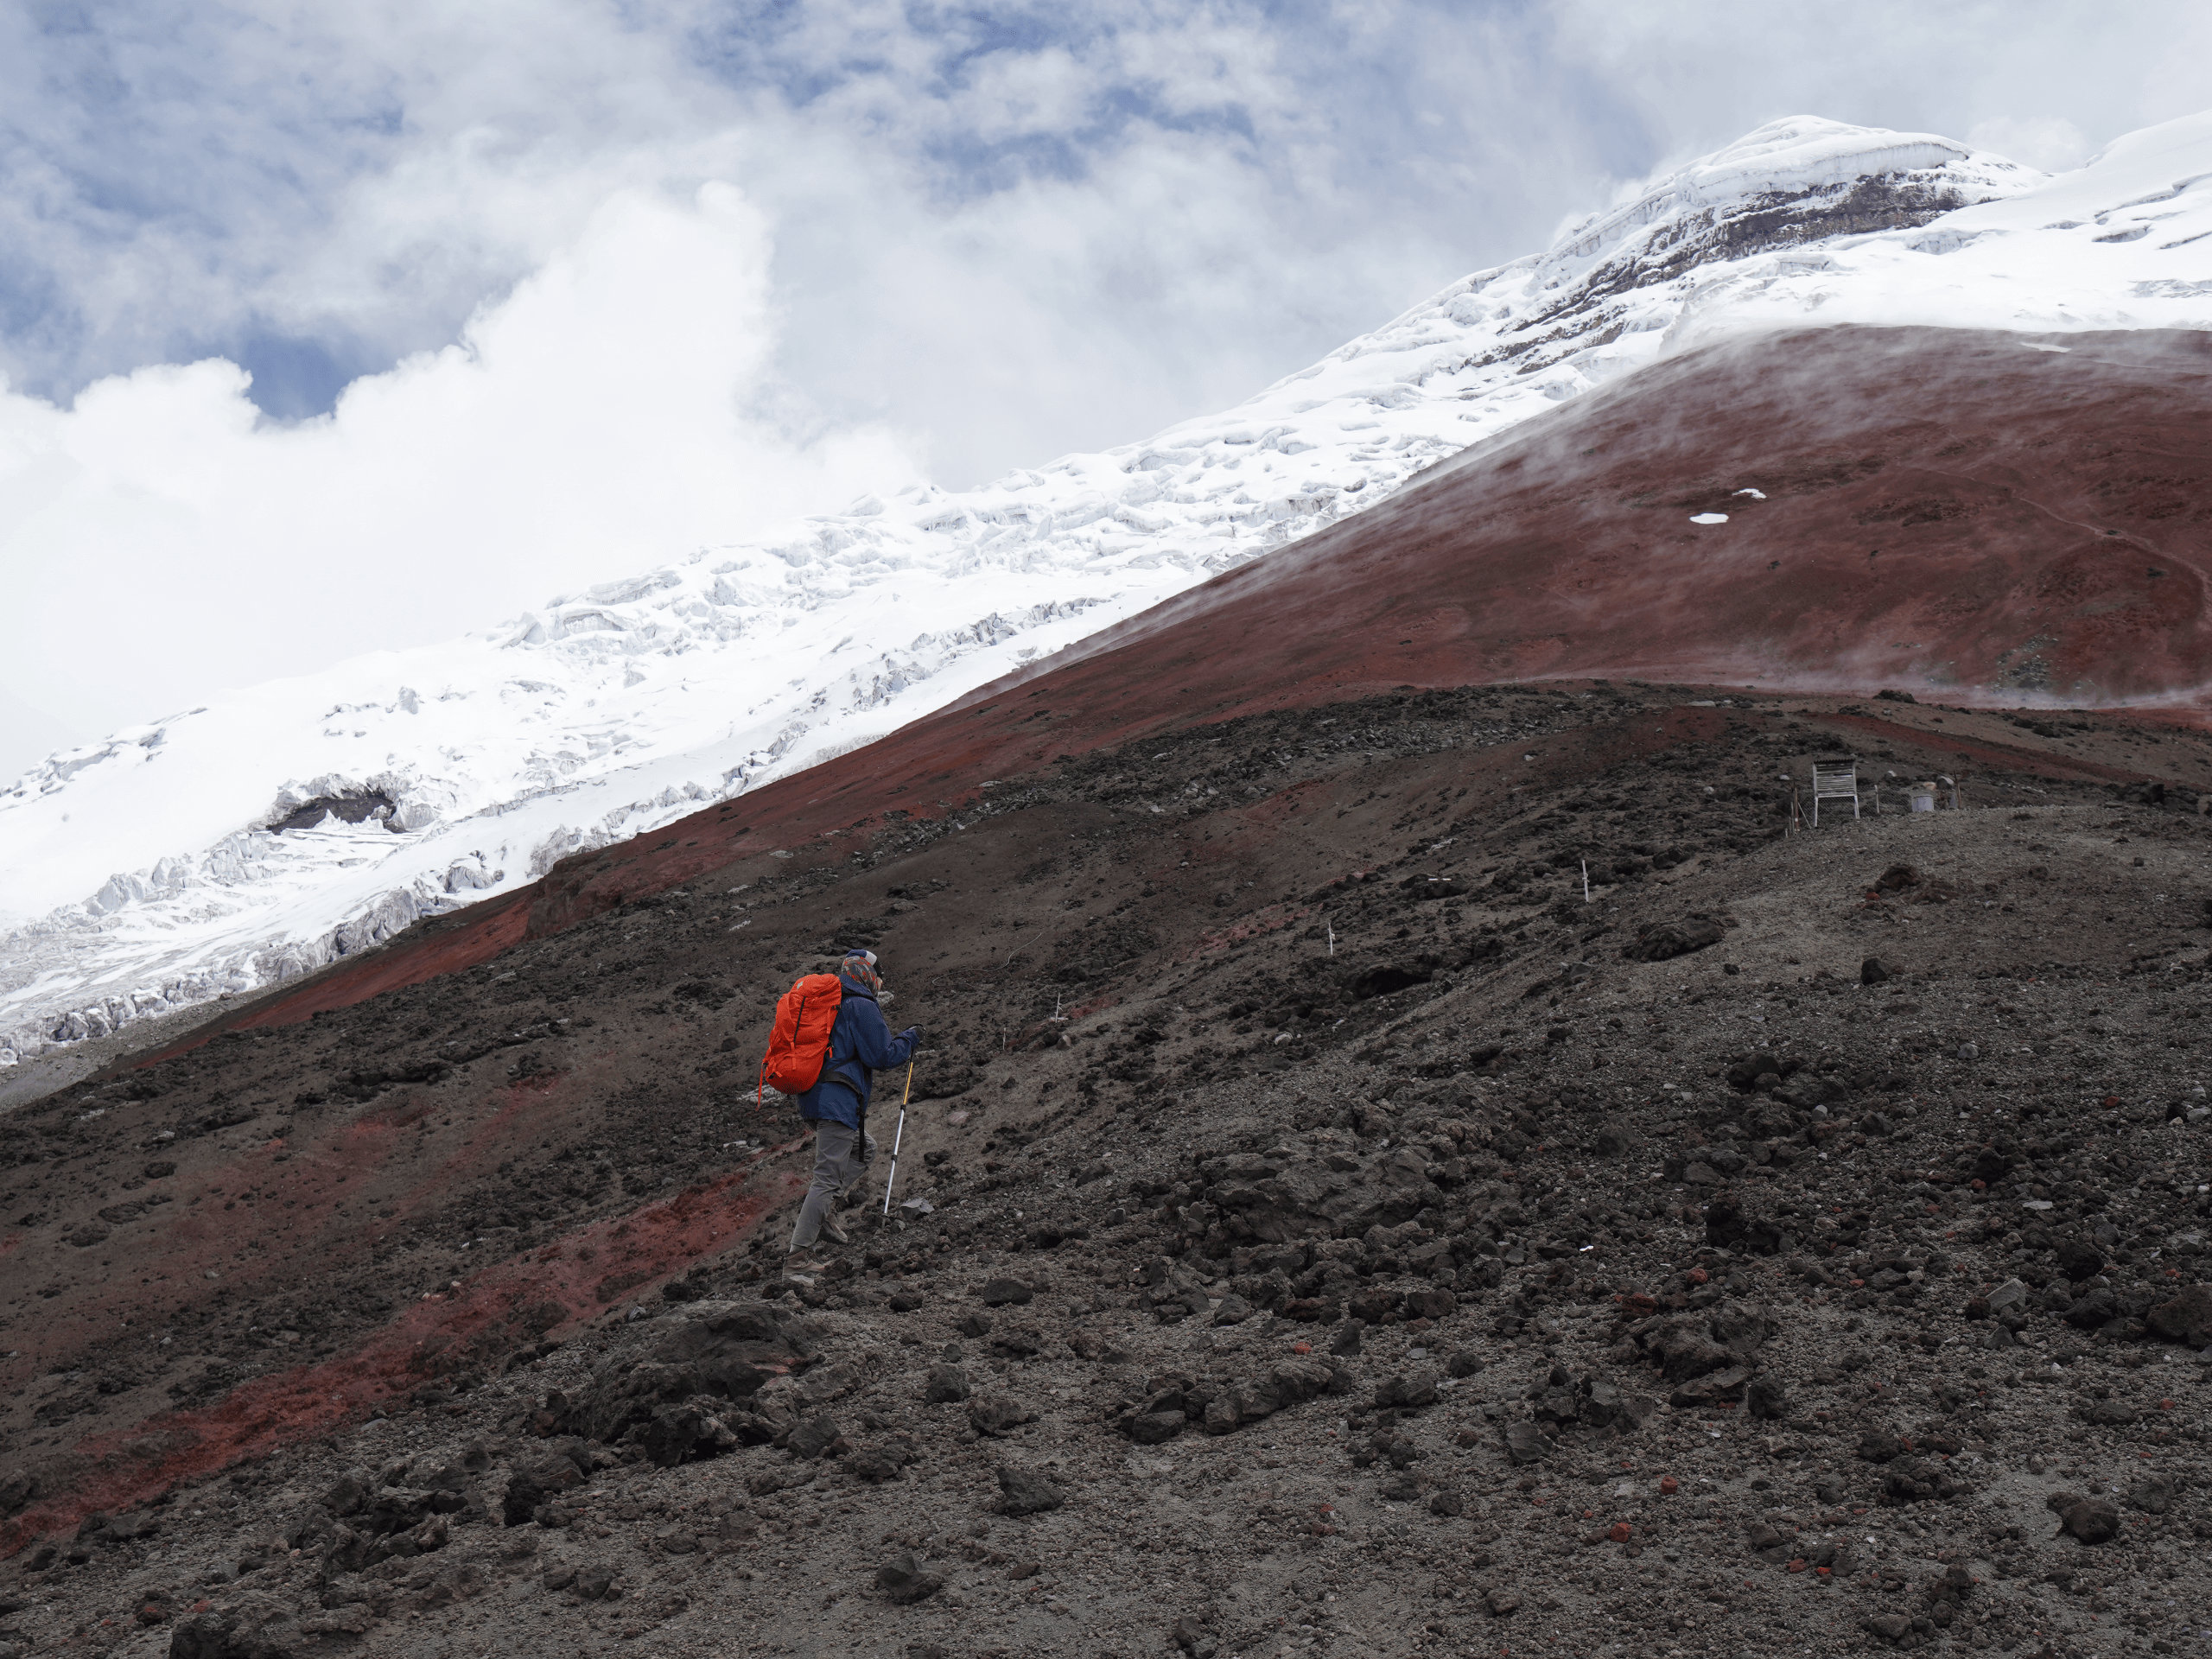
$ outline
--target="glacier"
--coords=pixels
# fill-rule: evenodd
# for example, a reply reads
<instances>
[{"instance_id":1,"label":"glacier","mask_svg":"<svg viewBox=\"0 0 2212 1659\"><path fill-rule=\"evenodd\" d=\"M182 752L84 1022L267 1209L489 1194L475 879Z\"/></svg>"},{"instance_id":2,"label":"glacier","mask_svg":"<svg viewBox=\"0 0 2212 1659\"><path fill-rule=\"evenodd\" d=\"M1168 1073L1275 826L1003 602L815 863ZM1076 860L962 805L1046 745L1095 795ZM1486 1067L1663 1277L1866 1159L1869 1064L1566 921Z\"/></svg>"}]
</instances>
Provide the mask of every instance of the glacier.
<instances>
[{"instance_id":1,"label":"glacier","mask_svg":"<svg viewBox=\"0 0 2212 1659\"><path fill-rule=\"evenodd\" d=\"M2049 176L1952 140L1799 118L1772 123L1568 226L1546 251L1471 275L1238 405L1101 454L1071 455L958 493L919 485L549 601L495 629L251 687L48 758L0 791L0 1065L215 998L257 991L372 946L416 920L528 884L561 857L639 834L864 743L1186 588L1373 505L1439 461L1662 355L1727 332L1847 323L2064 331L2212 325L2212 114L2130 134L2075 171Z\"/></svg>"}]
</instances>

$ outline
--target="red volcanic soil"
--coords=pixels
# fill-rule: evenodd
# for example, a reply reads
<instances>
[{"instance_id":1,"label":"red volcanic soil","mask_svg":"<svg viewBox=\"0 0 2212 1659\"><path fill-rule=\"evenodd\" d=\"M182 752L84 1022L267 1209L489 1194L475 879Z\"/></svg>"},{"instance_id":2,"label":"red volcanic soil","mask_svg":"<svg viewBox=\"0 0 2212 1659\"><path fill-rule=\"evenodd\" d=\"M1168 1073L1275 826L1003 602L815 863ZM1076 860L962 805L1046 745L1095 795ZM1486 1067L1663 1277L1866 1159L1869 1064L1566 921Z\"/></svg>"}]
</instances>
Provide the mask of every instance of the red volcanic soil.
<instances>
[{"instance_id":1,"label":"red volcanic soil","mask_svg":"<svg viewBox=\"0 0 2212 1659\"><path fill-rule=\"evenodd\" d=\"M495 1262L441 1291L424 1294L395 1319L325 1361L255 1376L206 1408L174 1410L81 1440L71 1449L83 1472L68 1485L0 1522L0 1554L10 1553L41 1533L73 1525L86 1513L126 1508L173 1485L211 1474L284 1444L355 1422L377 1409L402 1402L431 1380L496 1362L534 1337L601 1312L609 1302L697 1257L716 1253L804 1187L804 1172L785 1163L755 1176L750 1165L624 1215L579 1226L541 1249ZM174 1229L162 1252L174 1268L222 1256L237 1238L204 1223ZM52 1352L67 1355L87 1345L88 1332L48 1332ZM333 1240L333 1254L343 1260L367 1253L364 1243ZM88 1308L81 1303L69 1310L80 1322ZM213 1240L215 1252L194 1249Z\"/></svg>"},{"instance_id":2,"label":"red volcanic soil","mask_svg":"<svg viewBox=\"0 0 2212 1659\"><path fill-rule=\"evenodd\" d=\"M1836 328L1740 340L1671 359L1461 456L1367 513L1166 602L1042 665L1055 705L1079 705L1085 721L1153 702L1163 679L1199 709L1383 688L1595 675L1824 690L1897 686L1971 703L2196 698L2212 673L2204 581L2212 554L2212 335L2178 333L2070 336L2061 350L2007 334Z\"/></svg>"}]
</instances>

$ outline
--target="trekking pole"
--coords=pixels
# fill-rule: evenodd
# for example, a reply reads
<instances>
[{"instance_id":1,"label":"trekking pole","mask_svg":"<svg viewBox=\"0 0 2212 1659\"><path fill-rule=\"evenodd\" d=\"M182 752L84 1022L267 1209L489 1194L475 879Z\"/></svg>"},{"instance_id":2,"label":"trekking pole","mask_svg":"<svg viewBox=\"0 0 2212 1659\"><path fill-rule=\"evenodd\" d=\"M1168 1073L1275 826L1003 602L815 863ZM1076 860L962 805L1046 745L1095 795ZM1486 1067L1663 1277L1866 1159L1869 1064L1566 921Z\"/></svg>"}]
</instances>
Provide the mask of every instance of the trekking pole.
<instances>
[{"instance_id":1,"label":"trekking pole","mask_svg":"<svg viewBox=\"0 0 2212 1659\"><path fill-rule=\"evenodd\" d=\"M887 1218L895 1181L899 1149L903 1138L903 1124L910 1096L914 1062L910 1059L909 1069L902 1097L900 1112L896 1130L882 1210L882 1215Z\"/></svg>"}]
</instances>

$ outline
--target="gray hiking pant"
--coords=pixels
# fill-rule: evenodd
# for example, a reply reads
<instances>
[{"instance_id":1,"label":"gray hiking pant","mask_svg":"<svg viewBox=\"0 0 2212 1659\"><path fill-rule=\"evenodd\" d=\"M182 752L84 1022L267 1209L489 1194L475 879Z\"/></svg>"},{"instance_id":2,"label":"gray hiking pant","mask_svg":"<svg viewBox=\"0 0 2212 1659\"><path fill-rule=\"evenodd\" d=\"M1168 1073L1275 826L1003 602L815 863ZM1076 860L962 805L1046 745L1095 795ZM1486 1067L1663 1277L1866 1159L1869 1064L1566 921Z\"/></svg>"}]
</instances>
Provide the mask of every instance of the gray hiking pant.
<instances>
[{"instance_id":1,"label":"gray hiking pant","mask_svg":"<svg viewBox=\"0 0 2212 1659\"><path fill-rule=\"evenodd\" d=\"M842 1193L861 1181L876 1153L875 1138L827 1118L815 1122L816 1154L812 1182L799 1211L788 1249L793 1252L807 1249L817 1243L822 1224Z\"/></svg>"}]
</instances>

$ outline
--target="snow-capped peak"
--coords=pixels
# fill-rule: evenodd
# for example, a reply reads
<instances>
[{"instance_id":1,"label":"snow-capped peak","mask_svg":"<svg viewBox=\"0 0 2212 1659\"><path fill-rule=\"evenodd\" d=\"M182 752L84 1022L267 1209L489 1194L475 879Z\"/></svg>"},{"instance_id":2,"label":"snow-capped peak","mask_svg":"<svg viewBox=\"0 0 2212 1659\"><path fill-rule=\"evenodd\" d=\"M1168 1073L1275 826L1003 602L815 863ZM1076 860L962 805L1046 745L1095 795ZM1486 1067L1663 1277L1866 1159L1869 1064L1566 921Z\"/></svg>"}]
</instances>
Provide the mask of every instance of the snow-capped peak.
<instances>
[{"instance_id":1,"label":"snow-capped peak","mask_svg":"<svg viewBox=\"0 0 2212 1659\"><path fill-rule=\"evenodd\" d=\"M2212 232L2212 117L2191 118L2120 140L2089 167L2051 179L1949 140L1798 118L1772 123L1571 226L1548 251L1469 276L1235 408L1100 454L1070 456L964 493L916 486L550 601L499 629L245 690L46 760L0 794L0 1063L226 992L253 989L378 941L411 919L529 881L563 855L639 832L876 737L1020 665L1375 502L1431 464L1711 329L1843 321L2031 329L2212 326L2200 240Z\"/></svg>"}]
</instances>

